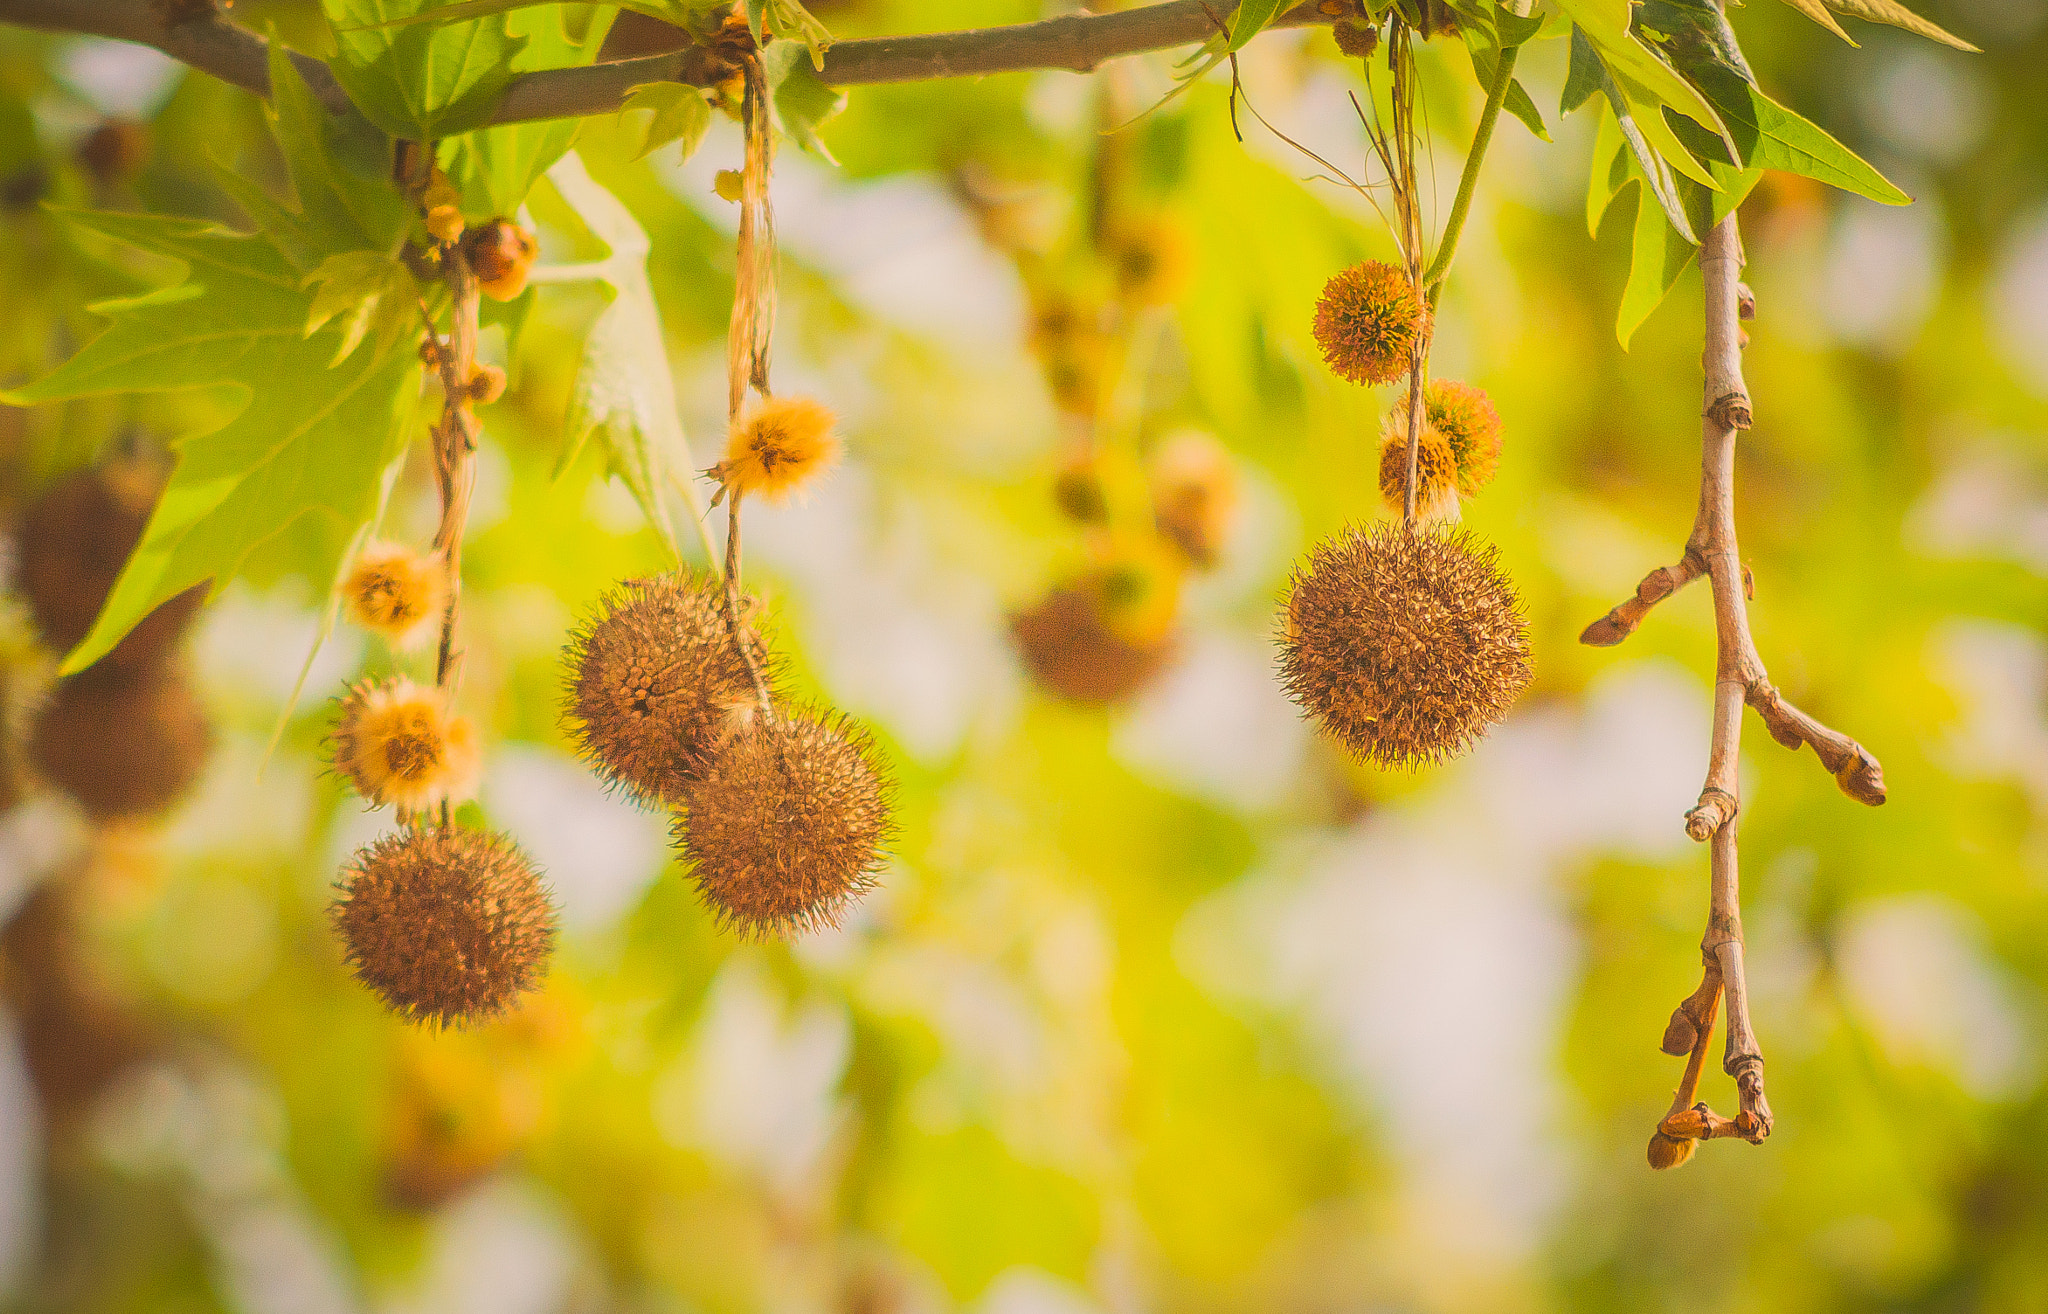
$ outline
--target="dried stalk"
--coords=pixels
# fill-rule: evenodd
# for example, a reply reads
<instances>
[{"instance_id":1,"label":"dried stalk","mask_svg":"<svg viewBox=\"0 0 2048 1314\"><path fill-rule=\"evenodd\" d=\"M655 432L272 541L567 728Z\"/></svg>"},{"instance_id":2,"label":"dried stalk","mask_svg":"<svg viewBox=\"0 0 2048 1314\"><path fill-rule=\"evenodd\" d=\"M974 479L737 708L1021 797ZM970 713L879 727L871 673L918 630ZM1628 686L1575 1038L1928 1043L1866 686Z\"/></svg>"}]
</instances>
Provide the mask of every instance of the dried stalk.
<instances>
[{"instance_id":1,"label":"dried stalk","mask_svg":"<svg viewBox=\"0 0 2048 1314\"><path fill-rule=\"evenodd\" d=\"M423 300L421 307L444 394L443 413L431 432L435 478L442 512L433 543L442 564L447 590L437 654L436 685L445 703L452 705L459 676L459 656L455 644L460 602L462 540L475 479L475 454L479 433L470 386L479 331L480 285L459 243L441 243L438 248L440 273L451 299L451 328L445 341L436 335L434 321ZM444 801L439 811L442 826L450 823L450 805Z\"/></svg>"},{"instance_id":2,"label":"dried stalk","mask_svg":"<svg viewBox=\"0 0 2048 1314\"><path fill-rule=\"evenodd\" d=\"M1737 842L1740 740L1744 705L1755 707L1776 742L1794 749L1809 743L1846 794L1874 806L1885 799L1881 766L1860 745L1792 707L1772 687L1748 626L1750 580L1740 561L1734 518L1734 463L1737 435L1752 424L1751 408L1739 356L1746 339L1738 321L1753 314L1753 302L1738 278L1743 260L1737 221L1731 213L1708 231L1699 256L1706 289L1703 438L1700 499L1693 529L1680 562L1651 572L1628 599L1586 629L1581 642L1608 647L1623 641L1657 602L1704 574L1712 587L1717 637L1716 684L1708 771L1698 801L1684 818L1688 835L1710 845L1710 912L1701 945L1705 969L1700 987L1674 1012L1663 1046L1666 1053L1690 1053L1687 1076L1659 1133L1683 1141L1735 1136L1759 1144L1770 1134L1773 1120L1764 1088L1762 1055L1751 1022L1744 967ZM1692 1101L1717 999L1725 1002L1728 1027L1722 1069L1737 1082L1739 1113L1731 1121Z\"/></svg>"},{"instance_id":3,"label":"dried stalk","mask_svg":"<svg viewBox=\"0 0 2048 1314\"><path fill-rule=\"evenodd\" d=\"M758 52L750 52L742 58L743 86L742 115L745 139L740 222L736 246L736 285L728 332L729 425L737 425L749 385L764 398L769 395L769 369L776 300L776 250L769 190L773 145L764 68ZM746 633L741 612L741 491L722 487L712 503L725 499L728 521L724 568L725 607L730 635L748 671L764 716L773 720L773 706L764 673Z\"/></svg>"}]
</instances>

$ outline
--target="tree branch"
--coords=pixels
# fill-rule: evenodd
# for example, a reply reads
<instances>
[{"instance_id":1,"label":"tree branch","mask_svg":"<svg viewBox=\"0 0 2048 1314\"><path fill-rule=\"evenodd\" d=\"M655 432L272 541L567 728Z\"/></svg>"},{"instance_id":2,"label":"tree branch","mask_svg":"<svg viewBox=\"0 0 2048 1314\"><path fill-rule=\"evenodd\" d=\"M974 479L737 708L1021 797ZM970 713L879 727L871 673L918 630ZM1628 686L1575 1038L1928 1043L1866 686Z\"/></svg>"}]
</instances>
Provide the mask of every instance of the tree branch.
<instances>
[{"instance_id":1,"label":"tree branch","mask_svg":"<svg viewBox=\"0 0 2048 1314\"><path fill-rule=\"evenodd\" d=\"M840 41L826 52L821 80L836 86L915 81L1040 69L1086 72L1110 59L1201 42L1214 34L1216 19L1235 11L1235 0L1171 0L1107 14L1077 13L1016 25L942 33ZM191 66L261 95L268 96L267 41L215 15L168 24L147 0L0 0L0 22L39 29L111 38L151 46ZM663 80L708 87L732 75L731 68L694 49L590 66L535 71L521 75L508 87L490 122L511 123L617 112L631 87ZM295 53L294 59L310 87L331 110L345 110L348 98L324 64ZM1315 25L1331 21L1314 3L1303 3L1274 19L1273 28Z\"/></svg>"},{"instance_id":2,"label":"tree branch","mask_svg":"<svg viewBox=\"0 0 2048 1314\"><path fill-rule=\"evenodd\" d=\"M1654 605L1702 574L1711 581L1718 643L1710 760L1698 802L1686 815L1686 832L1697 841L1710 842L1710 913L1701 946L1704 965L1702 984L1674 1011L1662 1043L1664 1053L1689 1056L1686 1076L1649 1146L1652 1165L1663 1169L1685 1162L1697 1140L1737 1137L1760 1144L1773 1128L1764 1086L1762 1057L1749 1014L1740 905L1737 833L1740 740L1744 706L1755 708L1774 739L1790 749L1809 744L1846 794L1872 806L1886 800L1882 768L1856 741L1821 724L1783 700L1771 684L1753 641L1746 609L1753 585L1740 560L1734 520L1734 461L1737 435L1753 421L1739 354L1747 340L1739 321L1754 317L1754 298L1738 280L1743 258L1736 220L1732 213L1707 232L1699 257L1706 290L1703 436L1700 496L1694 527L1680 562L1649 572L1631 598L1585 629L1581 642L1609 647L1625 639ZM1722 1069L1737 1083L1739 1113L1731 1121L1692 1101L1718 998L1725 1006L1728 1030Z\"/></svg>"}]
</instances>

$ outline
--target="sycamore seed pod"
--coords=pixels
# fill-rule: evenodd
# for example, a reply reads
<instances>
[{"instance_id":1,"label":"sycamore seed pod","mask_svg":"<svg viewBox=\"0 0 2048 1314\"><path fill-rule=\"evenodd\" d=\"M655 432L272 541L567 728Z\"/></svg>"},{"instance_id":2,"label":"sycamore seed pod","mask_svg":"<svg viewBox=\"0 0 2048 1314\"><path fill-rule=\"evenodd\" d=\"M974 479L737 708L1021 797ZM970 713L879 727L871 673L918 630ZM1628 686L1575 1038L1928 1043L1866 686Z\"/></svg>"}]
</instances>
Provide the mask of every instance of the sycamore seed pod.
<instances>
[{"instance_id":1,"label":"sycamore seed pod","mask_svg":"<svg viewBox=\"0 0 2048 1314\"><path fill-rule=\"evenodd\" d=\"M1420 339L1426 339L1430 330L1428 311L1401 269L1384 261L1367 261L1338 273L1327 282L1317 302L1312 331L1329 368L1341 378L1354 383L1373 384L1387 383L1409 371L1411 347Z\"/></svg>"},{"instance_id":2,"label":"sycamore seed pod","mask_svg":"<svg viewBox=\"0 0 2048 1314\"><path fill-rule=\"evenodd\" d=\"M484 405L493 403L503 396L507 386L507 374L502 368L486 363L476 363L468 382L468 395L473 404Z\"/></svg>"},{"instance_id":3,"label":"sycamore seed pod","mask_svg":"<svg viewBox=\"0 0 2048 1314\"><path fill-rule=\"evenodd\" d=\"M747 665L731 638L721 582L689 572L627 581L605 596L565 648L565 724L586 763L607 783L647 806L677 801L684 783L702 774L717 748L756 714L759 704ZM768 667L768 653L751 624L744 635L758 663Z\"/></svg>"},{"instance_id":4,"label":"sycamore seed pod","mask_svg":"<svg viewBox=\"0 0 2048 1314\"><path fill-rule=\"evenodd\" d=\"M1108 514L1107 500L1100 471L1092 454L1084 452L1065 463L1054 478L1053 495L1054 504L1066 517L1083 524L1100 524L1106 522Z\"/></svg>"},{"instance_id":5,"label":"sycamore seed pod","mask_svg":"<svg viewBox=\"0 0 2048 1314\"><path fill-rule=\"evenodd\" d=\"M463 233L463 247L484 295L499 301L508 301L520 295L539 250L532 234L514 222L496 217L488 223Z\"/></svg>"},{"instance_id":6,"label":"sycamore seed pod","mask_svg":"<svg viewBox=\"0 0 2048 1314\"><path fill-rule=\"evenodd\" d=\"M1419 766L1460 754L1502 716L1531 680L1527 627L1519 600L1497 565L1497 549L1479 546L1464 531L1409 531L1386 522L1338 534L1319 543L1293 577L1281 627L1281 672L1287 693L1356 758L1382 766Z\"/></svg>"},{"instance_id":7,"label":"sycamore seed pod","mask_svg":"<svg viewBox=\"0 0 2048 1314\"><path fill-rule=\"evenodd\" d=\"M1204 570L1215 568L1234 521L1239 495L1237 475L1228 453L1214 440L1199 433L1182 433L1164 444L1151 462L1154 519L1162 535L1184 554L1190 564Z\"/></svg>"},{"instance_id":8,"label":"sycamore seed pod","mask_svg":"<svg viewBox=\"0 0 2048 1314\"><path fill-rule=\"evenodd\" d=\"M123 181L135 174L147 160L150 152L149 131L143 123L128 118L111 117L104 120L81 141L77 149L78 159L93 176L102 182Z\"/></svg>"},{"instance_id":9,"label":"sycamore seed pod","mask_svg":"<svg viewBox=\"0 0 2048 1314\"><path fill-rule=\"evenodd\" d=\"M367 681L354 687L344 699L331 741L333 766L372 807L393 804L407 811L420 811L440 802L461 802L474 795L481 770L481 748L469 720L449 713L443 693L400 676L380 684Z\"/></svg>"},{"instance_id":10,"label":"sycamore seed pod","mask_svg":"<svg viewBox=\"0 0 2048 1314\"><path fill-rule=\"evenodd\" d=\"M851 903L875 884L893 828L888 782L873 742L858 724L839 714L788 710L758 721L724 745L709 772L686 785L672 832L702 898L723 925L749 937L787 936L837 924Z\"/></svg>"},{"instance_id":11,"label":"sycamore seed pod","mask_svg":"<svg viewBox=\"0 0 2048 1314\"><path fill-rule=\"evenodd\" d=\"M46 780L72 797L90 817L101 821L158 815L186 795L198 779L211 749L212 735L202 706L180 669L168 664L133 669L99 666L59 682L35 719L29 745L30 758Z\"/></svg>"},{"instance_id":12,"label":"sycamore seed pod","mask_svg":"<svg viewBox=\"0 0 2048 1314\"><path fill-rule=\"evenodd\" d=\"M1172 600L1162 610L1142 576L1133 572L1100 571L1052 589L1038 604L1010 616L1010 628L1020 656L1035 682L1048 692L1074 703L1097 706L1124 702L1149 683L1168 665L1176 646L1171 630ZM1164 624L1154 618L1163 612Z\"/></svg>"},{"instance_id":13,"label":"sycamore seed pod","mask_svg":"<svg viewBox=\"0 0 2048 1314\"><path fill-rule=\"evenodd\" d=\"M1441 433L1426 420L1416 451L1417 490L1416 513L1418 522L1426 524L1458 519L1458 471L1452 447ZM1404 510L1407 466L1407 407L1403 400L1389 414L1385 423L1378 477L1379 486L1384 503L1398 515Z\"/></svg>"},{"instance_id":14,"label":"sycamore seed pod","mask_svg":"<svg viewBox=\"0 0 2048 1314\"><path fill-rule=\"evenodd\" d=\"M729 434L726 458L708 472L731 495L761 496L780 503L831 468L839 458L841 445L833 429L836 418L829 408L812 399L800 397L765 397L753 411L735 422Z\"/></svg>"},{"instance_id":15,"label":"sycamore seed pod","mask_svg":"<svg viewBox=\"0 0 2048 1314\"><path fill-rule=\"evenodd\" d=\"M1380 34L1377 26L1367 19L1352 17L1340 19L1333 25L1333 35L1340 52L1350 58L1365 59L1371 57L1378 48Z\"/></svg>"},{"instance_id":16,"label":"sycamore seed pod","mask_svg":"<svg viewBox=\"0 0 2048 1314\"><path fill-rule=\"evenodd\" d=\"M421 553L398 543L375 541L363 548L341 588L346 614L353 623L382 635L394 648L413 648L437 632L447 601L447 578L439 555Z\"/></svg>"},{"instance_id":17,"label":"sycamore seed pod","mask_svg":"<svg viewBox=\"0 0 2048 1314\"><path fill-rule=\"evenodd\" d=\"M337 898L329 911L354 974L392 1010L411 1023L434 1026L464 1026L495 1017L540 980L557 934L555 909L530 860L506 835L466 827L406 827L362 847L343 870Z\"/></svg>"},{"instance_id":18,"label":"sycamore seed pod","mask_svg":"<svg viewBox=\"0 0 2048 1314\"><path fill-rule=\"evenodd\" d=\"M1458 491L1470 497L1491 481L1497 471L1502 444L1502 424L1483 389L1454 380L1432 380L1424 387L1425 422L1446 438L1456 463Z\"/></svg>"},{"instance_id":19,"label":"sycamore seed pod","mask_svg":"<svg viewBox=\"0 0 2048 1314\"><path fill-rule=\"evenodd\" d=\"M1107 249L1120 296L1128 304L1138 306L1163 306L1178 300L1186 289L1193 262L1187 234L1177 225L1161 215L1125 225L1111 237Z\"/></svg>"},{"instance_id":20,"label":"sycamore seed pod","mask_svg":"<svg viewBox=\"0 0 2048 1314\"><path fill-rule=\"evenodd\" d=\"M99 1096L137 1062L159 1052L163 1041L103 959L104 950L86 930L84 907L89 896L81 871L74 867L28 885L11 909L0 939L0 997L4 997L20 1059L32 1083L47 1135L71 1133L90 1120Z\"/></svg>"},{"instance_id":21,"label":"sycamore seed pod","mask_svg":"<svg viewBox=\"0 0 2048 1314\"><path fill-rule=\"evenodd\" d=\"M143 532L153 506L155 478L139 467L114 466L101 470L77 470L59 479L27 510L18 539L17 583L41 638L52 651L66 653L86 637ZM196 585L159 606L133 628L96 666L132 670L157 664L170 654L203 603L207 586Z\"/></svg>"},{"instance_id":22,"label":"sycamore seed pod","mask_svg":"<svg viewBox=\"0 0 2048 1314\"><path fill-rule=\"evenodd\" d=\"M514 1151L529 1121L514 1096L518 1083L476 1039L412 1034L398 1047L394 1086L384 1109L381 1153L384 1194L399 1208L424 1212L442 1205L496 1169Z\"/></svg>"}]
</instances>

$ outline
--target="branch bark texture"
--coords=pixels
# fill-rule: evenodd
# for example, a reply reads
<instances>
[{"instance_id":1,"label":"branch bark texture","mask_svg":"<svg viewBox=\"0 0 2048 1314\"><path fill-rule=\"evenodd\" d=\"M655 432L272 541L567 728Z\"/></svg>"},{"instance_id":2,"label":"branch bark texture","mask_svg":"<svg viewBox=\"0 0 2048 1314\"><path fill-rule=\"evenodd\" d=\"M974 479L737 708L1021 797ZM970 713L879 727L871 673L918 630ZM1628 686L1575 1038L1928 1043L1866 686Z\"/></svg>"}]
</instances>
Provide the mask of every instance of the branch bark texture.
<instances>
[{"instance_id":1,"label":"branch bark texture","mask_svg":"<svg viewBox=\"0 0 2048 1314\"><path fill-rule=\"evenodd\" d=\"M1236 0L1169 0L1106 14L1074 13L1028 23L951 32L838 41L825 53L822 81L836 86L915 81L1041 69L1086 72L1111 59L1202 42L1236 9ZM111 38L151 46L191 66L261 95L269 96L266 40L216 15L168 23L148 0L0 0L0 22L52 31ZM705 87L731 76L733 70L701 48L588 66L529 72L511 83L490 122L512 123L617 112L632 87L664 80ZM348 97L323 63L295 53L294 59L309 85L331 110L345 109ZM1278 16L1273 27L1298 27L1330 22L1314 3L1303 3Z\"/></svg>"}]
</instances>

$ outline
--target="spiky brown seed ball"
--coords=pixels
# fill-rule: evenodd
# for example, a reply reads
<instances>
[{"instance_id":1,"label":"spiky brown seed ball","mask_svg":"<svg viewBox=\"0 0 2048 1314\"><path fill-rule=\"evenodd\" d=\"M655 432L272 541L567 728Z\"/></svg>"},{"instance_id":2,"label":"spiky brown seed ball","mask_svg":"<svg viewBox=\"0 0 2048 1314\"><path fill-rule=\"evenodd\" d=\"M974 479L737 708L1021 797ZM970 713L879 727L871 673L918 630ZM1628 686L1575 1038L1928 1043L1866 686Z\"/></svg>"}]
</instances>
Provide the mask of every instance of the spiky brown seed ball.
<instances>
[{"instance_id":1,"label":"spiky brown seed ball","mask_svg":"<svg viewBox=\"0 0 2048 1314\"><path fill-rule=\"evenodd\" d=\"M1458 507L1458 469L1453 449L1443 434L1426 420L1416 450L1418 521L1426 523L1455 518ZM1397 513L1404 511L1407 467L1407 406L1401 401L1390 413L1385 424L1378 478L1384 504Z\"/></svg>"},{"instance_id":2,"label":"spiky brown seed ball","mask_svg":"<svg viewBox=\"0 0 2048 1314\"><path fill-rule=\"evenodd\" d=\"M401 677L380 682L363 681L344 696L330 742L334 770L346 778L359 795L374 806L391 804L415 812L445 801L460 802L474 795L481 771L481 749L470 721L450 712L444 692Z\"/></svg>"},{"instance_id":3,"label":"spiky brown seed ball","mask_svg":"<svg viewBox=\"0 0 2048 1314\"><path fill-rule=\"evenodd\" d=\"M1408 371L1412 346L1429 334L1429 313L1402 270L1386 262L1368 261L1339 272L1326 283L1316 305L1313 333L1329 368L1341 378L1355 383L1376 384L1390 382Z\"/></svg>"},{"instance_id":4,"label":"spiky brown seed ball","mask_svg":"<svg viewBox=\"0 0 2048 1314\"><path fill-rule=\"evenodd\" d=\"M557 914L533 864L510 838L500 833L456 826L405 827L360 849L345 868L330 915L355 976L408 1022L437 1026L464 1026L499 1015L542 978L554 945Z\"/></svg>"},{"instance_id":5,"label":"spiky brown seed ball","mask_svg":"<svg viewBox=\"0 0 2048 1314\"><path fill-rule=\"evenodd\" d=\"M147 523L157 490L154 475L138 467L118 466L100 470L77 470L56 481L27 512L21 528L18 582L44 644L58 653L68 652L87 636ZM104 668L136 668L161 661L172 651L203 603L207 587L199 584L167 601L144 618L97 665Z\"/></svg>"},{"instance_id":6,"label":"spiky brown seed ball","mask_svg":"<svg viewBox=\"0 0 2048 1314\"><path fill-rule=\"evenodd\" d=\"M873 742L858 724L839 714L783 709L734 738L719 753L711 771L688 784L672 831L700 894L722 924L750 937L786 936L837 924L852 901L874 885L893 831L888 780Z\"/></svg>"},{"instance_id":7,"label":"spiky brown seed ball","mask_svg":"<svg viewBox=\"0 0 2048 1314\"><path fill-rule=\"evenodd\" d=\"M495 300L507 301L521 295L538 252L537 242L532 234L516 223L503 218L495 218L487 223L468 230L461 235L462 247L478 279L481 292Z\"/></svg>"},{"instance_id":8,"label":"spiky brown seed ball","mask_svg":"<svg viewBox=\"0 0 2048 1314\"><path fill-rule=\"evenodd\" d=\"M89 816L101 821L157 815L184 797L199 779L213 743L204 708L183 673L175 664L134 669L95 667L59 682L35 719L30 742L30 758L45 779L74 798Z\"/></svg>"},{"instance_id":9,"label":"spiky brown seed ball","mask_svg":"<svg viewBox=\"0 0 2048 1314\"><path fill-rule=\"evenodd\" d=\"M1420 766L1463 752L1506 712L1531 679L1528 631L1519 599L1497 565L1497 549L1477 544L1465 531L1406 533L1399 524L1385 522L1336 534L1317 545L1293 577L1283 619L1280 666L1286 692L1357 758L1384 766Z\"/></svg>"},{"instance_id":10,"label":"spiky brown seed ball","mask_svg":"<svg viewBox=\"0 0 2048 1314\"><path fill-rule=\"evenodd\" d=\"M565 725L587 764L609 785L648 805L676 802L685 783L703 773L715 751L758 712L758 699L746 664L731 636L721 583L687 571L627 581L602 597L593 615L574 633L565 649ZM751 624L744 631L757 662L771 675L767 650Z\"/></svg>"},{"instance_id":11,"label":"spiky brown seed ball","mask_svg":"<svg viewBox=\"0 0 2048 1314\"><path fill-rule=\"evenodd\" d=\"M1459 491L1469 498L1491 481L1497 471L1502 445L1502 423L1484 390L1456 380L1431 380L1424 388L1425 413L1428 426L1443 434L1455 458Z\"/></svg>"},{"instance_id":12,"label":"spiky brown seed ball","mask_svg":"<svg viewBox=\"0 0 2048 1314\"><path fill-rule=\"evenodd\" d=\"M1167 665L1177 647L1171 634L1131 636L1121 632L1105 618L1101 589L1083 581L1052 589L1038 604L1010 616L1011 633L1023 662L1037 684L1057 697L1087 705L1107 705L1126 701L1153 680Z\"/></svg>"},{"instance_id":13,"label":"spiky brown seed ball","mask_svg":"<svg viewBox=\"0 0 2048 1314\"><path fill-rule=\"evenodd\" d=\"M447 576L441 557L396 543L376 541L363 548L341 588L346 612L351 622L378 633L396 647L411 648L437 632L447 602Z\"/></svg>"},{"instance_id":14,"label":"spiky brown seed ball","mask_svg":"<svg viewBox=\"0 0 2048 1314\"><path fill-rule=\"evenodd\" d=\"M1377 26L1365 18L1348 17L1339 20L1333 26L1333 35L1340 52L1349 58L1369 59L1378 47L1380 34Z\"/></svg>"}]
</instances>

